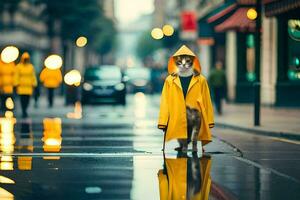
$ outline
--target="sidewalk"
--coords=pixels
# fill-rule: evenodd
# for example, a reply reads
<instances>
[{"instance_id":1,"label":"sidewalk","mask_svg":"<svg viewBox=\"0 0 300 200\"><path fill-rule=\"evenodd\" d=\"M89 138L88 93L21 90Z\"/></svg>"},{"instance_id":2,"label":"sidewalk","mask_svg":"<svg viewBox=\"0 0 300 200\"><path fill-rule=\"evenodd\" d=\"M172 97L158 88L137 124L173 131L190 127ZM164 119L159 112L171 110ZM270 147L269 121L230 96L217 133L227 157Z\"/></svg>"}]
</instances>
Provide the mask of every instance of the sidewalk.
<instances>
[{"instance_id":1,"label":"sidewalk","mask_svg":"<svg viewBox=\"0 0 300 200\"><path fill-rule=\"evenodd\" d=\"M227 128L233 128L231 129L241 130L253 133L286 138L291 139L295 139L300 140L300 108L287 108L265 107L261 107L261 112L260 119L261 117L260 126L254 126L254 108L252 104L225 104L223 107L223 116L215 115L215 120L216 126Z\"/></svg>"},{"instance_id":2,"label":"sidewalk","mask_svg":"<svg viewBox=\"0 0 300 200\"><path fill-rule=\"evenodd\" d=\"M256 134L266 135L278 137L283 137L283 138L300 140L300 108L287 108L265 107L261 107L261 126L254 126L254 109L252 104L223 104L223 115L221 116L215 114L215 123L217 127L226 128L244 131ZM101 123L96 120L89 122L89 119L82 118L81 120L69 119L66 117L66 113L74 111L74 106L64 106L64 98L58 96L55 101L55 108L49 109L47 107L47 102L46 97L41 97L40 101L40 105L37 109L33 107L33 101L29 109L33 119L41 121L43 117L47 116L50 117L60 117L64 119L64 122L69 122L81 124L82 123ZM152 95L150 99L153 103L158 115L158 111L160 102L160 95ZM130 110L132 108L126 108ZM18 110L20 116L20 110Z\"/></svg>"}]
</instances>

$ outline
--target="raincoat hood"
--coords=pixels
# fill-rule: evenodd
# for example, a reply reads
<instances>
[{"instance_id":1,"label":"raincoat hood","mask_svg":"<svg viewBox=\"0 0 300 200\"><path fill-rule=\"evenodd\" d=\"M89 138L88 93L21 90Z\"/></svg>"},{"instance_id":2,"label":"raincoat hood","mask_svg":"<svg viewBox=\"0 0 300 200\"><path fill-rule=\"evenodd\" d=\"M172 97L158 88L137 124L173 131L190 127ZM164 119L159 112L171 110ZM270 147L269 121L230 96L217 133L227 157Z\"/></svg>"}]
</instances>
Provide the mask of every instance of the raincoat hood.
<instances>
[{"instance_id":1,"label":"raincoat hood","mask_svg":"<svg viewBox=\"0 0 300 200\"><path fill-rule=\"evenodd\" d=\"M168 63L168 73L172 75L177 75L178 71L178 67L176 65L175 60L174 58L178 56L185 55L191 56L194 57L193 64L194 71L194 75L199 75L201 72L201 66L199 60L193 52L187 46L183 45L176 51L176 53L171 56Z\"/></svg>"},{"instance_id":2,"label":"raincoat hood","mask_svg":"<svg viewBox=\"0 0 300 200\"><path fill-rule=\"evenodd\" d=\"M26 58L27 59L29 60L30 58L30 56L28 52L24 52L21 57L21 60L20 60L23 64Z\"/></svg>"}]
</instances>

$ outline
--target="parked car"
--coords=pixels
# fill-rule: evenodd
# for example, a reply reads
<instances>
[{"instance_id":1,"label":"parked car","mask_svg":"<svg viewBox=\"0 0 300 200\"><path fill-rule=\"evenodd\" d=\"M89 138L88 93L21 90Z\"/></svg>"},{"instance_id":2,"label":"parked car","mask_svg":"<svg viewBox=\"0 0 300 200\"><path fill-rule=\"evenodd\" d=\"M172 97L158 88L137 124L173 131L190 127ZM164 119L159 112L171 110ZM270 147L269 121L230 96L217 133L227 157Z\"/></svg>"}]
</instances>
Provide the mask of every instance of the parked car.
<instances>
[{"instance_id":1,"label":"parked car","mask_svg":"<svg viewBox=\"0 0 300 200\"><path fill-rule=\"evenodd\" d=\"M152 92L151 77L151 73L149 69L144 67L134 67L132 68L128 68L125 73L128 78L127 87L127 92L130 93L141 92L146 93L150 93Z\"/></svg>"},{"instance_id":2,"label":"parked car","mask_svg":"<svg viewBox=\"0 0 300 200\"><path fill-rule=\"evenodd\" d=\"M124 105L126 104L126 86L121 70L118 66L112 65L103 65L103 66L87 68L84 74L84 80L82 88L82 104L99 103L118 103Z\"/></svg>"}]
</instances>

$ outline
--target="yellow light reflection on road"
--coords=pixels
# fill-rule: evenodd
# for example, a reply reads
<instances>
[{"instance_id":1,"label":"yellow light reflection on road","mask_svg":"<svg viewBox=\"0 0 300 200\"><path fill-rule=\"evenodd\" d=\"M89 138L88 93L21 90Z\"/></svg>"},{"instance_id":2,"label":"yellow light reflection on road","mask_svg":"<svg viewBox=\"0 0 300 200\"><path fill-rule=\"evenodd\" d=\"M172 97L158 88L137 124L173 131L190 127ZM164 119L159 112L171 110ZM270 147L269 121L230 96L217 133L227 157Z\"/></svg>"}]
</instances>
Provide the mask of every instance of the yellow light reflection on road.
<instances>
[{"instance_id":1,"label":"yellow light reflection on road","mask_svg":"<svg viewBox=\"0 0 300 200\"><path fill-rule=\"evenodd\" d=\"M13 170L13 162L11 161L1 161L0 166L0 170ZM9 157L13 158L10 156L9 156Z\"/></svg>"},{"instance_id":2,"label":"yellow light reflection on road","mask_svg":"<svg viewBox=\"0 0 300 200\"><path fill-rule=\"evenodd\" d=\"M146 114L146 105L147 103L145 94L141 92L139 92L135 94L134 97L135 109L134 107L135 113L135 117L140 118L145 118Z\"/></svg>"},{"instance_id":3,"label":"yellow light reflection on road","mask_svg":"<svg viewBox=\"0 0 300 200\"><path fill-rule=\"evenodd\" d=\"M16 119L12 117L8 118L0 118L0 127L1 125L0 134L0 138L1 152L5 154L10 154L14 152L14 145L16 141L16 139L14 133L14 126L16 122ZM12 156L8 155L5 155L1 157L0 169L3 170L13 170L13 161Z\"/></svg>"},{"instance_id":4,"label":"yellow light reflection on road","mask_svg":"<svg viewBox=\"0 0 300 200\"><path fill-rule=\"evenodd\" d=\"M15 184L15 181L11 179L4 176L1 176L0 174L0 183L7 184Z\"/></svg>"},{"instance_id":5,"label":"yellow light reflection on road","mask_svg":"<svg viewBox=\"0 0 300 200\"><path fill-rule=\"evenodd\" d=\"M1 53L1 60L6 63L10 63L15 61L18 57L19 55L19 51L17 47L13 46L8 46L4 48Z\"/></svg>"},{"instance_id":6,"label":"yellow light reflection on road","mask_svg":"<svg viewBox=\"0 0 300 200\"><path fill-rule=\"evenodd\" d=\"M19 156L17 159L18 165L18 169L21 170L31 170L32 168L32 157L30 156Z\"/></svg>"},{"instance_id":7,"label":"yellow light reflection on road","mask_svg":"<svg viewBox=\"0 0 300 200\"><path fill-rule=\"evenodd\" d=\"M74 119L81 119L82 117L82 106L80 101L78 101L75 103L74 112L71 112L67 113L67 118Z\"/></svg>"},{"instance_id":8,"label":"yellow light reflection on road","mask_svg":"<svg viewBox=\"0 0 300 200\"><path fill-rule=\"evenodd\" d=\"M75 70L72 70L65 74L64 78L64 82L68 85L73 86L71 85L78 86L79 86L81 82L81 75L79 71L74 69Z\"/></svg>"},{"instance_id":9,"label":"yellow light reflection on road","mask_svg":"<svg viewBox=\"0 0 300 200\"><path fill-rule=\"evenodd\" d=\"M4 155L6 156L1 156L0 169L1 170L13 170L13 160L12 156L10 156Z\"/></svg>"},{"instance_id":10,"label":"yellow light reflection on road","mask_svg":"<svg viewBox=\"0 0 300 200\"><path fill-rule=\"evenodd\" d=\"M6 99L5 104L6 108L10 110L12 110L14 107L14 103L11 97L10 97Z\"/></svg>"},{"instance_id":11,"label":"yellow light reflection on road","mask_svg":"<svg viewBox=\"0 0 300 200\"><path fill-rule=\"evenodd\" d=\"M45 67L46 67L50 69L58 69L62 67L63 62L62 58L58 55L56 54L54 54L49 56L45 59L44 63Z\"/></svg>"},{"instance_id":12,"label":"yellow light reflection on road","mask_svg":"<svg viewBox=\"0 0 300 200\"><path fill-rule=\"evenodd\" d=\"M14 195L6 190L0 187L0 194L1 200L13 200L14 199Z\"/></svg>"},{"instance_id":13,"label":"yellow light reflection on road","mask_svg":"<svg viewBox=\"0 0 300 200\"><path fill-rule=\"evenodd\" d=\"M43 143L44 141L43 150L46 152L59 152L61 149L62 138L61 135L62 130L61 123L61 119L59 118L45 118L43 121L44 129L44 133L43 131L44 136L42 139Z\"/></svg>"}]
</instances>

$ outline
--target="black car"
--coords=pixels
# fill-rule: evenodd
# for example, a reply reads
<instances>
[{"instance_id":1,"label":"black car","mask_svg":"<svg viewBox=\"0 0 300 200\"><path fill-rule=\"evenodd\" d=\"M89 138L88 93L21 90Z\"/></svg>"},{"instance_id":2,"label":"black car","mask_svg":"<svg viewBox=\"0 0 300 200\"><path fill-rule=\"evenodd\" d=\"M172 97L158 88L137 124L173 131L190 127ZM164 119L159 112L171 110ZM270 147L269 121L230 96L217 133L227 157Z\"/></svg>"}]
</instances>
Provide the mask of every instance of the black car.
<instances>
[{"instance_id":1,"label":"black car","mask_svg":"<svg viewBox=\"0 0 300 200\"><path fill-rule=\"evenodd\" d=\"M143 67L131 67L133 68L128 68L125 73L128 78L127 87L127 92L130 93L142 92L145 93L151 93L152 89L150 71L150 69Z\"/></svg>"},{"instance_id":2,"label":"black car","mask_svg":"<svg viewBox=\"0 0 300 200\"><path fill-rule=\"evenodd\" d=\"M82 87L82 104L97 103L118 103L124 105L126 104L126 86L122 74L121 70L118 66L110 65L103 65L103 66L87 68L84 74L84 81Z\"/></svg>"}]
</instances>

